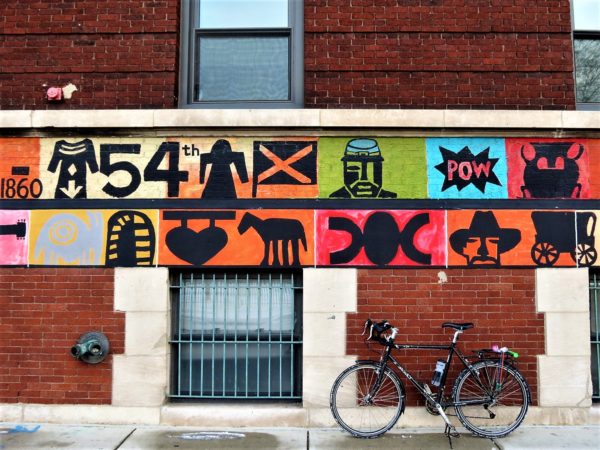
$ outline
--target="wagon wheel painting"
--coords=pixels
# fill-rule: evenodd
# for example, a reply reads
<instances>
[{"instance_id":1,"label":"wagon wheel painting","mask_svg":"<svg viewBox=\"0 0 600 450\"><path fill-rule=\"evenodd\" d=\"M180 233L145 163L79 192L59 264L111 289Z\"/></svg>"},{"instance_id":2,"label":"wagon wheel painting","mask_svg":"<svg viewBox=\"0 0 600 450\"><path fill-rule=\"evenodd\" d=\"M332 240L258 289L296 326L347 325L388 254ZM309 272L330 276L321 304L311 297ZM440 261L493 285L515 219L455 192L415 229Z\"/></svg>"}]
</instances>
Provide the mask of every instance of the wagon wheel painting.
<instances>
[{"instance_id":1,"label":"wagon wheel painting","mask_svg":"<svg viewBox=\"0 0 600 450\"><path fill-rule=\"evenodd\" d=\"M597 258L597 252L594 247L587 243L579 243L574 251L570 253L573 260L577 262L579 266L588 267L594 264Z\"/></svg>"},{"instance_id":2,"label":"wagon wheel painting","mask_svg":"<svg viewBox=\"0 0 600 450\"><path fill-rule=\"evenodd\" d=\"M531 250L531 255L534 262L540 266L549 267L555 264L559 257L560 253L556 247L552 244L548 242L536 242Z\"/></svg>"}]
</instances>

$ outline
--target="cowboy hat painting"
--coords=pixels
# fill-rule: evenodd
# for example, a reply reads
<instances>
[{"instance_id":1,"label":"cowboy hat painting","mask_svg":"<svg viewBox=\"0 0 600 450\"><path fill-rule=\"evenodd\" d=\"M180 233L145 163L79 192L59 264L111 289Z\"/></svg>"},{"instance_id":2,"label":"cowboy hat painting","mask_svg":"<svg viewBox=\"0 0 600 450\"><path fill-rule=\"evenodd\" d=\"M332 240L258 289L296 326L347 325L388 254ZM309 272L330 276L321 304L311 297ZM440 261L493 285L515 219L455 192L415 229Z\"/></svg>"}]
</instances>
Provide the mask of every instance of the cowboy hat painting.
<instances>
[{"instance_id":1,"label":"cowboy hat painting","mask_svg":"<svg viewBox=\"0 0 600 450\"><path fill-rule=\"evenodd\" d=\"M452 233L449 238L451 248L457 253L465 257L468 265L500 265L500 255L513 249L521 240L521 231L517 229L500 227L492 211L476 211L473 216L470 226L466 229L459 229Z\"/></svg>"}]
</instances>

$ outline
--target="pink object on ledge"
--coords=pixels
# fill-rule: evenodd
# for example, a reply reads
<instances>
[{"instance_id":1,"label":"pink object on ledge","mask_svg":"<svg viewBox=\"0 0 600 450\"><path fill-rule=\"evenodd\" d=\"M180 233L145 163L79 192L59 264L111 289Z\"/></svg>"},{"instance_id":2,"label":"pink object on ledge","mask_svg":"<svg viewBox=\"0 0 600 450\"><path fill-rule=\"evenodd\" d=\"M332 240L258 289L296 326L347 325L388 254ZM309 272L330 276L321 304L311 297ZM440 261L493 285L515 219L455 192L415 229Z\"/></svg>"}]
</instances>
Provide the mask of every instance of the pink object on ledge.
<instances>
[{"instance_id":1,"label":"pink object on ledge","mask_svg":"<svg viewBox=\"0 0 600 450\"><path fill-rule=\"evenodd\" d=\"M62 100L62 89L58 87L52 87L47 90L47 96L48 100L53 101L57 101Z\"/></svg>"}]
</instances>

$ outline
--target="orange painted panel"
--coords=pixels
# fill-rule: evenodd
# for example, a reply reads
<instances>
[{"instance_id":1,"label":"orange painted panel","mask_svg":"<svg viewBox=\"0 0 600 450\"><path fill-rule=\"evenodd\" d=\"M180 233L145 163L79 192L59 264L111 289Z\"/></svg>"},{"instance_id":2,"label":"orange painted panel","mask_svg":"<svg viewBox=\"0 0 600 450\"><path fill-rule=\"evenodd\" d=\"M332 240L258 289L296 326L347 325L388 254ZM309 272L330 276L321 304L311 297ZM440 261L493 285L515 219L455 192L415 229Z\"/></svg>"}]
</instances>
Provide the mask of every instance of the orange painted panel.
<instances>
[{"instance_id":1,"label":"orange painted panel","mask_svg":"<svg viewBox=\"0 0 600 450\"><path fill-rule=\"evenodd\" d=\"M576 265L574 258L571 254L576 249L575 211L540 211L522 210L468 211L448 211L448 265L453 266L486 267L510 266L571 267Z\"/></svg>"},{"instance_id":2,"label":"orange painted panel","mask_svg":"<svg viewBox=\"0 0 600 450\"><path fill-rule=\"evenodd\" d=\"M44 188L40 179L39 167L40 149L40 142L39 138L0 138L0 198L5 199L22 199L37 198L41 196Z\"/></svg>"},{"instance_id":3,"label":"orange painted panel","mask_svg":"<svg viewBox=\"0 0 600 450\"><path fill-rule=\"evenodd\" d=\"M272 267L310 266L314 264L314 210L261 210L181 211L165 210L160 212L160 234L159 265L219 266L249 266Z\"/></svg>"}]
</instances>

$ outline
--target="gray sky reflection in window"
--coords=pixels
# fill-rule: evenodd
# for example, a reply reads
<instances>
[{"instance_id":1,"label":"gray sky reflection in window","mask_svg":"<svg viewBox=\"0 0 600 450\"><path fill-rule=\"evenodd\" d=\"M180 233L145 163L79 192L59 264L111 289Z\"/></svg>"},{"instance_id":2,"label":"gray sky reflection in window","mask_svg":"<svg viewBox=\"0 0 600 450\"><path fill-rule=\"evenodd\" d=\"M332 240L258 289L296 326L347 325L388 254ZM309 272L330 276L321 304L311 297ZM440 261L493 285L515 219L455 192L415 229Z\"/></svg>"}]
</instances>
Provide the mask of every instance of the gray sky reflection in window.
<instances>
[{"instance_id":1,"label":"gray sky reflection in window","mask_svg":"<svg viewBox=\"0 0 600 450\"><path fill-rule=\"evenodd\" d=\"M288 0L200 0L199 19L200 28L279 28L288 26Z\"/></svg>"}]
</instances>

